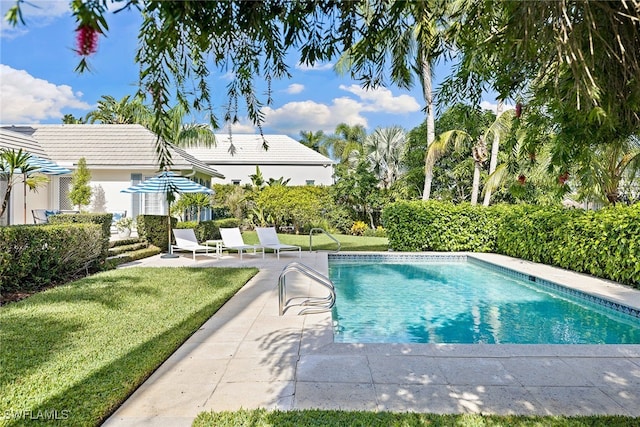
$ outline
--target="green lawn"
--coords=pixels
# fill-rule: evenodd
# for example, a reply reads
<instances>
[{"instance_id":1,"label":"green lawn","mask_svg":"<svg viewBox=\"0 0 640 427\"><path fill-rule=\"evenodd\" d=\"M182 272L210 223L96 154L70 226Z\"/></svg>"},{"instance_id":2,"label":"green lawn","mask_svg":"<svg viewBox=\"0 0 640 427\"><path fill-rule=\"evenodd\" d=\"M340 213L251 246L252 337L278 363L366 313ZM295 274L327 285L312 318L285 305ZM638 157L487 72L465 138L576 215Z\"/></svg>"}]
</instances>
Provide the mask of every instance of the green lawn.
<instances>
[{"instance_id":1,"label":"green lawn","mask_svg":"<svg viewBox=\"0 0 640 427\"><path fill-rule=\"evenodd\" d=\"M255 274L258 269L210 268L131 268L105 272L34 295L22 301L0 308L0 407L1 411L0 425L31 425L34 414L58 412L59 424L92 426L98 424L113 411L171 354ZM20 418L26 412L31 415Z\"/></svg>"},{"instance_id":2,"label":"green lawn","mask_svg":"<svg viewBox=\"0 0 640 427\"><path fill-rule=\"evenodd\" d=\"M411 413L329 411L315 410L293 411L269 411L262 409L256 410L242 410L234 412L202 412L193 423L193 427L288 427L311 426L334 427L356 426L363 427L388 427L393 426L402 427L435 426L460 427L510 427L514 426L535 427L640 427L640 419L630 417L614 416L587 416L581 417L517 416L473 415L466 414L460 415L446 415Z\"/></svg>"},{"instance_id":3,"label":"green lawn","mask_svg":"<svg viewBox=\"0 0 640 427\"><path fill-rule=\"evenodd\" d=\"M372 237L332 234L341 244L341 251L388 251L388 238ZM309 234L303 234L297 235L293 234L277 234L281 243L301 246L302 250L309 251ZM312 239L313 249L328 250L336 250L337 244L324 234L315 234ZM243 240L248 244L258 244L259 240L255 231L247 231L243 233Z\"/></svg>"}]
</instances>

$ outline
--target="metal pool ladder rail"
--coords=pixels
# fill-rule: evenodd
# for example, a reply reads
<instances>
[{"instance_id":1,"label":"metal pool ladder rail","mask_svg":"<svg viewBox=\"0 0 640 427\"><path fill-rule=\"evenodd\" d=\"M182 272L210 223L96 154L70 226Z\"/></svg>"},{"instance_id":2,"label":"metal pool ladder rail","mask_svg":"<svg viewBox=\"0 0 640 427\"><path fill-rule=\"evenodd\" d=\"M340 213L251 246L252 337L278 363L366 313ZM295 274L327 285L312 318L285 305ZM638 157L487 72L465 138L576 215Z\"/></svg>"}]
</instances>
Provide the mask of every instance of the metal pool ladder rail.
<instances>
[{"instance_id":1,"label":"metal pool ladder rail","mask_svg":"<svg viewBox=\"0 0 640 427\"><path fill-rule=\"evenodd\" d=\"M335 242L336 242L338 246L334 253L336 253L340 251L341 247L341 243L334 237L322 228L313 228L310 230L309 239L309 249L310 253L312 250L312 238L315 231L319 231L325 234L326 235Z\"/></svg>"},{"instance_id":2,"label":"metal pool ladder rail","mask_svg":"<svg viewBox=\"0 0 640 427\"><path fill-rule=\"evenodd\" d=\"M335 303L336 297L334 286L331 280L317 271L305 265L298 262L291 262L285 266L280 275L278 280L279 300L279 314L281 317L288 308L295 306L301 306L305 307L298 313L299 315L325 312L331 310ZM292 272L297 272L309 278L323 286L329 290L329 295L325 297L294 297L286 300L286 278L287 274ZM300 302L294 301L303 298L307 298Z\"/></svg>"}]
</instances>

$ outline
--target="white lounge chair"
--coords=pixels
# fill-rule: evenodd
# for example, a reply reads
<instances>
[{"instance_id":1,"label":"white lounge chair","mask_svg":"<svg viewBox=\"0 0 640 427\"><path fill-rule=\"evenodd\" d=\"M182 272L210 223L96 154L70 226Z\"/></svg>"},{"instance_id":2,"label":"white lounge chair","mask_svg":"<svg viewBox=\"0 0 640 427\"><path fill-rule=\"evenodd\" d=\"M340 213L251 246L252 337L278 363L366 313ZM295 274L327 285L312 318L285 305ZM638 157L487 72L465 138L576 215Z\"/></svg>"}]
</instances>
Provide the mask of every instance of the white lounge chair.
<instances>
[{"instance_id":1,"label":"white lounge chair","mask_svg":"<svg viewBox=\"0 0 640 427\"><path fill-rule=\"evenodd\" d=\"M281 249L285 251L290 250L297 250L299 253L299 257L301 258L301 246L289 245L280 243L278 236L274 227L256 227L257 234L261 245L265 248L273 249L279 259Z\"/></svg>"},{"instance_id":2,"label":"white lounge chair","mask_svg":"<svg viewBox=\"0 0 640 427\"><path fill-rule=\"evenodd\" d=\"M196 261L196 253L199 251L204 251L206 255L208 255L210 247L204 245L200 245L196 237L193 229L172 229L177 244L171 246L173 251L178 250L189 251L193 252L193 260Z\"/></svg>"},{"instance_id":3,"label":"white lounge chair","mask_svg":"<svg viewBox=\"0 0 640 427\"><path fill-rule=\"evenodd\" d=\"M223 241L223 245L222 249L233 250L237 250L240 256L240 258L242 261L243 251L253 250L254 256L259 248L262 252L262 256L264 259L264 248L259 245L248 245L244 243L241 233L239 228L235 227L236 228L220 228L219 230Z\"/></svg>"}]
</instances>

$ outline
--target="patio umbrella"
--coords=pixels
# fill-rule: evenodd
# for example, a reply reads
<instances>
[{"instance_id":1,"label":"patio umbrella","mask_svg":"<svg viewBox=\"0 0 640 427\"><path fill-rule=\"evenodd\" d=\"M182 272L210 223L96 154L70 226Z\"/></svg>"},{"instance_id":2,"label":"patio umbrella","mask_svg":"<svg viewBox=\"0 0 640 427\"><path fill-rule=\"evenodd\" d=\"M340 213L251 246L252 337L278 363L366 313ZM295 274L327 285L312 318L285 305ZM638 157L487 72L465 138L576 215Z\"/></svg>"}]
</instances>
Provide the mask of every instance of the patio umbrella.
<instances>
[{"instance_id":1,"label":"patio umbrella","mask_svg":"<svg viewBox=\"0 0 640 427\"><path fill-rule=\"evenodd\" d=\"M161 256L164 258L174 258L178 255L173 255L171 249L171 222L170 213L171 203L175 198L174 193L199 193L214 194L213 190L194 182L187 178L176 174L170 171L165 171L160 174L133 186L120 191L126 193L162 193L166 194L168 205L168 254Z\"/></svg>"},{"instance_id":2,"label":"patio umbrella","mask_svg":"<svg viewBox=\"0 0 640 427\"><path fill-rule=\"evenodd\" d=\"M37 156L31 155L27 161L28 165L37 169L33 170L28 174L39 173L47 175L62 175L71 173L71 170L60 166L54 162ZM24 222L26 225L27 201L26 203L27 195L26 182L27 174L24 174L23 184L24 198ZM20 170L15 172L22 173Z\"/></svg>"}]
</instances>

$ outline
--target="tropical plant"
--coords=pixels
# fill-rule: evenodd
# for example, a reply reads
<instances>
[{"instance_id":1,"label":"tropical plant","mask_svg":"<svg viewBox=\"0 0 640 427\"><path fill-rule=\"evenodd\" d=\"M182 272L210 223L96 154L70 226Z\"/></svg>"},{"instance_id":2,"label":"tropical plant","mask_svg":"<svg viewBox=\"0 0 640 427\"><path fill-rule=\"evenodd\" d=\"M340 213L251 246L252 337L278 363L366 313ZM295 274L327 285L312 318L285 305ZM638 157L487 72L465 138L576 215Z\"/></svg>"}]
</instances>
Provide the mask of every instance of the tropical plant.
<instances>
[{"instance_id":1,"label":"tropical plant","mask_svg":"<svg viewBox=\"0 0 640 427\"><path fill-rule=\"evenodd\" d=\"M40 186L49 181L41 175L35 174L37 167L32 166L28 163L32 155L19 149L18 151L7 149L0 149L0 179L6 183L6 187L2 199L2 204L0 207L0 217L2 217L7 209L13 188L19 178L22 178L24 183L30 190L35 191Z\"/></svg>"},{"instance_id":2,"label":"tropical plant","mask_svg":"<svg viewBox=\"0 0 640 427\"><path fill-rule=\"evenodd\" d=\"M210 195L203 193L183 193L176 202L172 204L172 214L177 215L181 218L186 216L185 220L195 220L198 224L200 221L202 210L212 207L212 198Z\"/></svg>"},{"instance_id":3,"label":"tropical plant","mask_svg":"<svg viewBox=\"0 0 640 427\"><path fill-rule=\"evenodd\" d=\"M324 131L320 130L315 132L309 131L300 131L300 138L299 142L307 147L312 149L317 152L323 155L328 156L329 154L328 149L325 143L326 141L326 137L323 132Z\"/></svg>"},{"instance_id":4,"label":"tropical plant","mask_svg":"<svg viewBox=\"0 0 640 427\"><path fill-rule=\"evenodd\" d=\"M85 157L81 157L78 162L76 170L73 172L72 176L71 189L69 194L69 198L73 204L73 205L78 206L78 210L82 210L82 207L89 205L91 201L92 189L89 184L91 180L91 174L87 167L86 161Z\"/></svg>"},{"instance_id":5,"label":"tropical plant","mask_svg":"<svg viewBox=\"0 0 640 427\"><path fill-rule=\"evenodd\" d=\"M139 97L135 97L132 99L130 95L126 95L122 99L118 101L113 97L109 95L103 95L97 104L97 108L86 115L84 120L88 123L119 124L140 124L147 126L151 114L149 109L143 104L143 100Z\"/></svg>"},{"instance_id":6,"label":"tropical plant","mask_svg":"<svg viewBox=\"0 0 640 427\"><path fill-rule=\"evenodd\" d=\"M427 154L427 175L430 168L432 170L436 160L442 156L452 143L457 150L464 144L466 140L474 140L474 144L471 150L474 163L474 170L471 197L471 205L477 204L480 182L480 172L484 163L488 157L486 140L492 137L499 138L507 134L510 131L512 120L515 114L511 111L506 111L498 117L495 120L482 134L475 138L465 130L450 130L440 134L436 140L429 148Z\"/></svg>"},{"instance_id":7,"label":"tropical plant","mask_svg":"<svg viewBox=\"0 0 640 427\"><path fill-rule=\"evenodd\" d=\"M255 174L253 174L249 175L250 180L251 178L252 186L258 189L262 188L265 184L265 181L260 169L258 165L256 165L256 170Z\"/></svg>"},{"instance_id":8,"label":"tropical plant","mask_svg":"<svg viewBox=\"0 0 640 427\"><path fill-rule=\"evenodd\" d=\"M361 125L357 125L351 126L340 122L337 126L334 134L327 136L326 143L328 149L331 157L342 165L347 164L350 159L356 158L362 154L362 148L366 135L366 129Z\"/></svg>"},{"instance_id":9,"label":"tropical plant","mask_svg":"<svg viewBox=\"0 0 640 427\"><path fill-rule=\"evenodd\" d=\"M372 171L379 181L381 187L388 190L399 178L402 172L402 157L404 152L406 141L404 130L398 126L382 128L377 129L364 140L363 148Z\"/></svg>"}]
</instances>

